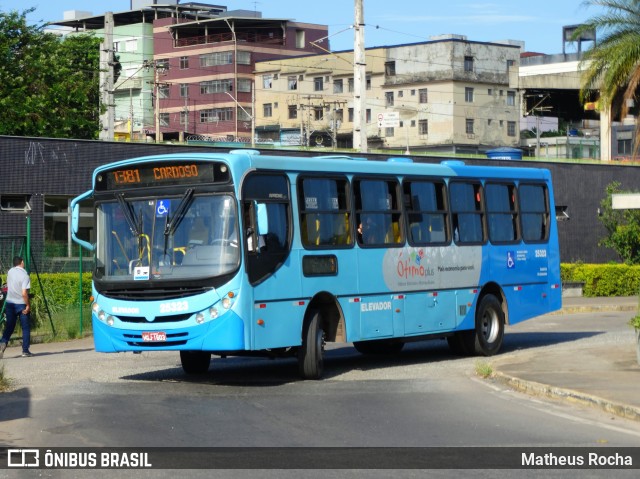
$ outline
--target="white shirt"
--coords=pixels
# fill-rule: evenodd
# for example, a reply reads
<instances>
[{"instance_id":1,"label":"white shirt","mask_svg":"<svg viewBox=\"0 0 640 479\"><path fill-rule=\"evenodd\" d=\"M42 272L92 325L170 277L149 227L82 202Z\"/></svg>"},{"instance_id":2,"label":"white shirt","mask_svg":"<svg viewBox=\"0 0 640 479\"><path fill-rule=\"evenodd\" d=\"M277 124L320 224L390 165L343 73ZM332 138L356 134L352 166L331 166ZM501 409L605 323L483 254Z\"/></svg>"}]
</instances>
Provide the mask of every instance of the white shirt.
<instances>
[{"instance_id":1,"label":"white shirt","mask_svg":"<svg viewBox=\"0 0 640 479\"><path fill-rule=\"evenodd\" d=\"M23 290L30 290L30 280L29 275L23 267L15 266L8 271L7 276L7 286L8 288L6 301L9 303L18 304L25 304L22 293Z\"/></svg>"}]
</instances>

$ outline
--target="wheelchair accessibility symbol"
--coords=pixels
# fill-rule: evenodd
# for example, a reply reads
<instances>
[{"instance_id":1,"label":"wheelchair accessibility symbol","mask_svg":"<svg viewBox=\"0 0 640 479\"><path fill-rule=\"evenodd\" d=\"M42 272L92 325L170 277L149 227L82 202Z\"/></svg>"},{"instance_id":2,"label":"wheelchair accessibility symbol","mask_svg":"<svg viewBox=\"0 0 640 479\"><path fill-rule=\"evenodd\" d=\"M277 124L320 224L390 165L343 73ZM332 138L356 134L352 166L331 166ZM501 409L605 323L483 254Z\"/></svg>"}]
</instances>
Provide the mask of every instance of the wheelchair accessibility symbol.
<instances>
[{"instance_id":1,"label":"wheelchair accessibility symbol","mask_svg":"<svg viewBox=\"0 0 640 479\"><path fill-rule=\"evenodd\" d=\"M515 266L514 254L512 251L508 251L507 254L507 267L508 269L512 269L516 267Z\"/></svg>"},{"instance_id":2,"label":"wheelchair accessibility symbol","mask_svg":"<svg viewBox=\"0 0 640 479\"><path fill-rule=\"evenodd\" d=\"M167 216L169 214L170 202L169 200L158 200L156 206L156 216L159 217Z\"/></svg>"}]
</instances>

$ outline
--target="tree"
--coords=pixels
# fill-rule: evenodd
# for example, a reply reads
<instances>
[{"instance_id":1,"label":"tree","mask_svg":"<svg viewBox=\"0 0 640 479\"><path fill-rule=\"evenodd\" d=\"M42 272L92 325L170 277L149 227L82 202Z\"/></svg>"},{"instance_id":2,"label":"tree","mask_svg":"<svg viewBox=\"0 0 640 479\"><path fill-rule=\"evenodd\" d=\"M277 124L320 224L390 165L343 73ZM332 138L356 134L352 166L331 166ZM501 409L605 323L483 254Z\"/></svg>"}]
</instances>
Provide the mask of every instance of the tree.
<instances>
[{"instance_id":1,"label":"tree","mask_svg":"<svg viewBox=\"0 0 640 479\"><path fill-rule=\"evenodd\" d=\"M612 209L612 200L611 195L618 193L628 193L628 191L621 191L619 182L613 182L606 187L606 196L601 202L599 218L607 231L607 236L599 241L599 245L614 249L624 263L631 265L640 264L640 209L616 210Z\"/></svg>"},{"instance_id":2,"label":"tree","mask_svg":"<svg viewBox=\"0 0 640 479\"><path fill-rule=\"evenodd\" d=\"M27 25L26 16L32 9L20 13L16 11L0 13L0 134L23 136L41 136L63 138L96 139L99 132L99 56L100 40L89 34L75 34L64 37L44 31L44 25Z\"/></svg>"},{"instance_id":3,"label":"tree","mask_svg":"<svg viewBox=\"0 0 640 479\"><path fill-rule=\"evenodd\" d=\"M580 95L582 102L590 100L594 92L599 90L601 104L611 106L613 112L620 112L622 117L626 116L628 108L628 100L634 99L640 83L640 2L636 0L587 0L582 3L586 6L604 7L604 13L595 16L579 27L572 38L577 39L585 32L594 31L598 32L598 42L586 52L581 63L586 67L582 77L582 85Z\"/></svg>"}]
</instances>

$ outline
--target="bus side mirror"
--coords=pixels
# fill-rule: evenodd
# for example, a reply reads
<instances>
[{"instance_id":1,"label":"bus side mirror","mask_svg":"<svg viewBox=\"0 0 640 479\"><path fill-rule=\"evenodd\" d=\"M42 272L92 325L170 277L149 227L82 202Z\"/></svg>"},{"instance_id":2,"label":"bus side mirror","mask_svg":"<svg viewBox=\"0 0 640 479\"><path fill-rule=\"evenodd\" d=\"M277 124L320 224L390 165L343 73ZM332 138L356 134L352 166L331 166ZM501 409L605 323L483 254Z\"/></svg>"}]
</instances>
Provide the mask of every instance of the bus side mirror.
<instances>
[{"instance_id":1,"label":"bus side mirror","mask_svg":"<svg viewBox=\"0 0 640 479\"><path fill-rule=\"evenodd\" d=\"M93 191L91 190L73 199L71 203L72 214L71 221L71 231L72 239L77 243L86 249L93 252L96 246L79 238L78 238L77 234L79 230L80 218L80 207L79 202L93 195Z\"/></svg>"},{"instance_id":2,"label":"bus side mirror","mask_svg":"<svg viewBox=\"0 0 640 479\"><path fill-rule=\"evenodd\" d=\"M269 230L268 219L267 205L264 203L255 203L255 209L257 216L257 225L258 235L263 236L267 234Z\"/></svg>"}]
</instances>

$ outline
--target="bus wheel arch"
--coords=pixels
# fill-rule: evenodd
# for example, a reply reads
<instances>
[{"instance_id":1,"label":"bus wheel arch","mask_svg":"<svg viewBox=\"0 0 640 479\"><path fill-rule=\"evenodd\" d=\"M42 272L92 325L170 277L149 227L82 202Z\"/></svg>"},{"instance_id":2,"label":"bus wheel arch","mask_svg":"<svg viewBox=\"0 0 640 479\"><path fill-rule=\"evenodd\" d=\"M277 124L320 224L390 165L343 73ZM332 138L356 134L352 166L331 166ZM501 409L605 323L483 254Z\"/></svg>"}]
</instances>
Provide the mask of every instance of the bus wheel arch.
<instances>
[{"instance_id":1,"label":"bus wheel arch","mask_svg":"<svg viewBox=\"0 0 640 479\"><path fill-rule=\"evenodd\" d=\"M320 292L313 297L309 304L308 311L319 311L321 318L322 327L325 333L327 342L346 342L346 331L343 311L336 297L330 293L326 292ZM307 321L308 314L304 321Z\"/></svg>"}]
</instances>

